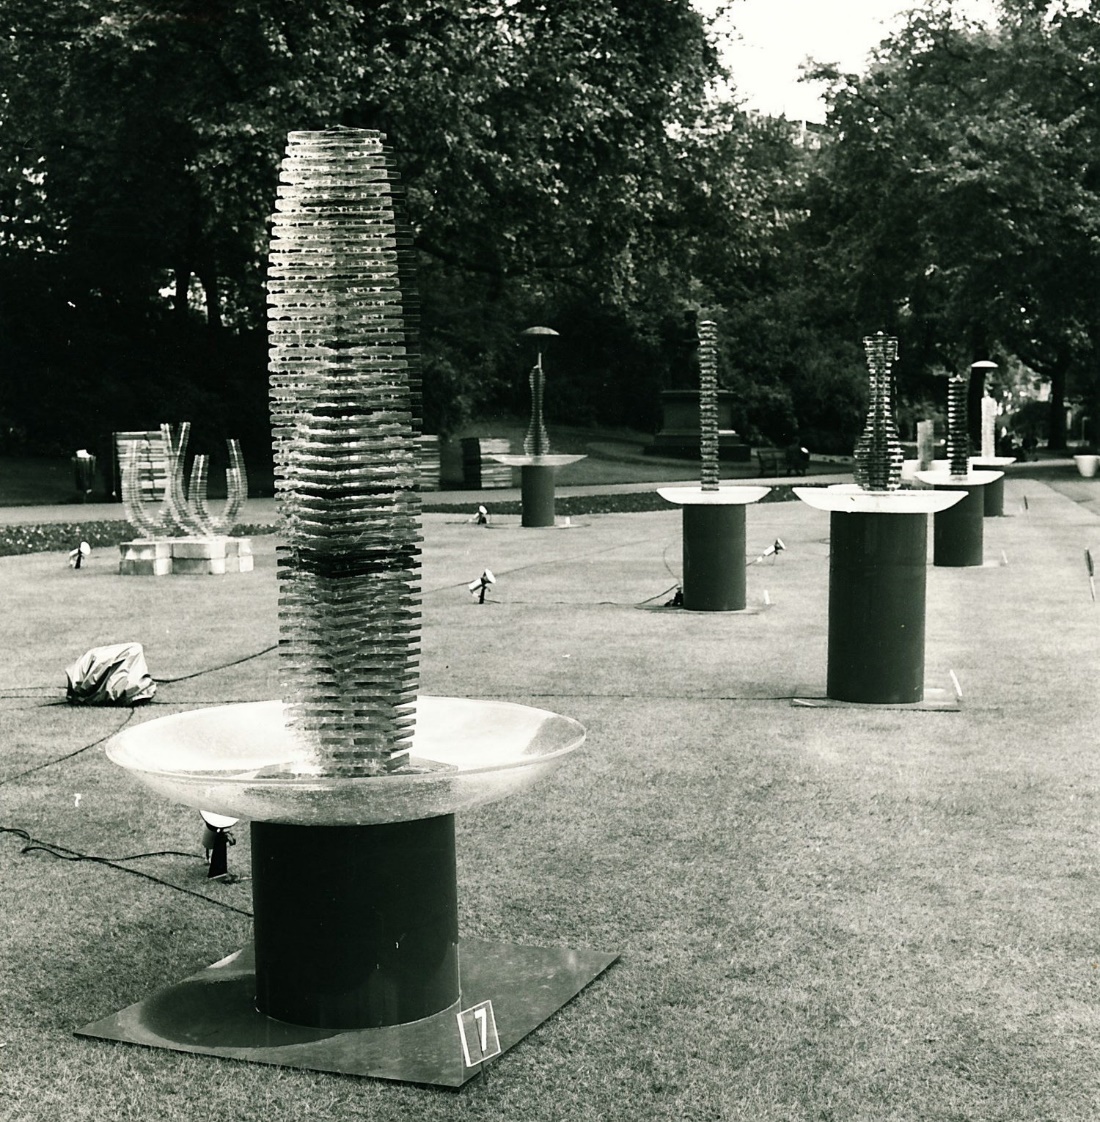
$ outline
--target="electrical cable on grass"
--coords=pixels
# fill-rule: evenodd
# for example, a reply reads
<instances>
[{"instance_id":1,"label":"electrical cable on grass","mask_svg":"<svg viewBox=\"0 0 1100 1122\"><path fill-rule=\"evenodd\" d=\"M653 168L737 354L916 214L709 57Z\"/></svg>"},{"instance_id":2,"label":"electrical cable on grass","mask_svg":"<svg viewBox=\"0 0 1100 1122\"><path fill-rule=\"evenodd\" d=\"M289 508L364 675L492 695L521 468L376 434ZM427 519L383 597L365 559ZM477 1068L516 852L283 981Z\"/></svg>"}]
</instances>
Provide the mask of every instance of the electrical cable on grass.
<instances>
[{"instance_id":1,"label":"electrical cable on grass","mask_svg":"<svg viewBox=\"0 0 1100 1122\"><path fill-rule=\"evenodd\" d=\"M265 647L261 650L223 664L207 668L188 674L167 678L154 677L153 681L159 684L169 684L189 680L207 674L232 667L262 656L278 648L278 642Z\"/></svg>"},{"instance_id":2,"label":"electrical cable on grass","mask_svg":"<svg viewBox=\"0 0 1100 1122\"><path fill-rule=\"evenodd\" d=\"M162 851L115 858L109 858L83 854L55 843L44 842L31 836L28 832L19 828L0 826L0 833L10 833L22 838L26 844L21 849L21 854L43 852L58 859L72 861L87 861L119 870L185 894L193 896L227 910L251 918L253 913L194 890L178 885L137 869L129 868L120 862L148 857L176 855L203 860L199 855L175 851Z\"/></svg>"},{"instance_id":3,"label":"electrical cable on grass","mask_svg":"<svg viewBox=\"0 0 1100 1122\"><path fill-rule=\"evenodd\" d=\"M135 708L131 707L125 719L114 729L90 743L70 752L43 762L14 775L0 779L0 785L5 785L53 765L75 757L97 746L122 731L134 716Z\"/></svg>"}]
</instances>

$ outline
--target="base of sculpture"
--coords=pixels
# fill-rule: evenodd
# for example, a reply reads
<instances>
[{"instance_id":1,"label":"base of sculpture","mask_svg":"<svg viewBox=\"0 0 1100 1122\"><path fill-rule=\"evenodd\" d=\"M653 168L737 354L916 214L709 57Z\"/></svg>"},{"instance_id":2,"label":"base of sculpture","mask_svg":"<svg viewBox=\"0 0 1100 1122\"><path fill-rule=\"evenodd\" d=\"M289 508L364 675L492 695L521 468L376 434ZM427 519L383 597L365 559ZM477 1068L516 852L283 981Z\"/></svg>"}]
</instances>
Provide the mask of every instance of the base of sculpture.
<instances>
[{"instance_id":1,"label":"base of sculpture","mask_svg":"<svg viewBox=\"0 0 1100 1122\"><path fill-rule=\"evenodd\" d=\"M984 517L1004 517L1004 491L1005 477L1002 472L999 477L986 485L984 491ZM991 457L975 457L970 460L970 469L1000 471L1016 461L1015 457L999 456Z\"/></svg>"},{"instance_id":2,"label":"base of sculpture","mask_svg":"<svg viewBox=\"0 0 1100 1122\"><path fill-rule=\"evenodd\" d=\"M925 614L928 516L959 502L961 495L915 490L865 491L850 484L824 488L794 488L798 498L814 508L830 512L830 544L827 681L824 700L831 703L912 708L929 707L924 678ZM796 698L796 703L808 704L810 699Z\"/></svg>"},{"instance_id":3,"label":"base of sculpture","mask_svg":"<svg viewBox=\"0 0 1100 1122\"><path fill-rule=\"evenodd\" d=\"M746 605L746 555L745 506L760 500L771 488L761 486L747 486L705 491L698 487L671 487L658 489L658 494L667 501L683 508L682 552L682 608L691 611L743 611Z\"/></svg>"},{"instance_id":4,"label":"base of sculpture","mask_svg":"<svg viewBox=\"0 0 1100 1122\"><path fill-rule=\"evenodd\" d=\"M958 696L951 686L941 687L925 684L921 696L916 702L881 702L847 701L829 697L825 689L820 687L800 685L791 698L791 706L807 708L844 708L944 712L957 712L961 709Z\"/></svg>"},{"instance_id":5,"label":"base of sculpture","mask_svg":"<svg viewBox=\"0 0 1100 1122\"><path fill-rule=\"evenodd\" d=\"M254 563L250 538L214 537L210 538L174 538L154 540L136 540L120 543L119 575L152 576L177 575L222 575L228 573L253 571Z\"/></svg>"},{"instance_id":6,"label":"base of sculpture","mask_svg":"<svg viewBox=\"0 0 1100 1122\"><path fill-rule=\"evenodd\" d=\"M551 527L555 525L555 476L557 469L584 459L585 455L555 454L536 455L504 454L494 454L491 458L510 467L518 467L521 472L521 525L526 528Z\"/></svg>"},{"instance_id":7,"label":"base of sculpture","mask_svg":"<svg viewBox=\"0 0 1100 1122\"><path fill-rule=\"evenodd\" d=\"M256 975L252 948L246 948L132 1006L80 1028L76 1035L251 1062L446 1087L460 1087L479 1074L482 1066L463 1049L463 1027L467 1032L467 1047L477 1044L468 1035L478 1031L478 1020L470 1016L462 1027L459 1013L490 1001L501 1053L511 1049L615 962L619 955L560 947L535 947L463 938L460 944L460 998L442 1011L411 1023L343 1031L296 1026L264 1015L256 1009Z\"/></svg>"},{"instance_id":8,"label":"base of sculpture","mask_svg":"<svg viewBox=\"0 0 1100 1122\"><path fill-rule=\"evenodd\" d=\"M933 522L933 564L938 567L981 567L983 563L985 502L984 489L1003 475L1000 471L972 471L964 475L954 475L949 472L935 471L917 472L917 480L937 491L959 491L964 497L952 506L935 514Z\"/></svg>"}]
</instances>

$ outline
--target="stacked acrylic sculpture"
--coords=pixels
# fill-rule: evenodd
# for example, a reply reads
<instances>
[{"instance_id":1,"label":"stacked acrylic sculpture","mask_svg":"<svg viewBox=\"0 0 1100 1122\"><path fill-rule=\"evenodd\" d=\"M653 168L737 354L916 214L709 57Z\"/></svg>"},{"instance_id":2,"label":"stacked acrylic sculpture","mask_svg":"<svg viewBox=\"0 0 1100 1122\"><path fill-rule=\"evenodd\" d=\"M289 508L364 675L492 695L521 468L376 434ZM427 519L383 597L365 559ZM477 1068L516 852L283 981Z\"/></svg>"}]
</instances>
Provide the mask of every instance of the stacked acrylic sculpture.
<instances>
[{"instance_id":1,"label":"stacked acrylic sculpture","mask_svg":"<svg viewBox=\"0 0 1100 1122\"><path fill-rule=\"evenodd\" d=\"M183 421L176 436L169 424L162 424L156 456L151 441L126 440L120 455L121 495L127 520L143 537L120 544L120 574L127 575L218 574L253 571L253 558L249 539L229 536L247 496L247 478L238 440L227 439L229 462L226 472L227 499L220 513L211 512L207 495L208 456L194 455L188 486L184 484L190 423Z\"/></svg>"},{"instance_id":2,"label":"stacked acrylic sculpture","mask_svg":"<svg viewBox=\"0 0 1100 1122\"><path fill-rule=\"evenodd\" d=\"M927 516L960 500L961 494L900 489L902 454L892 406L893 366L897 359L897 340L880 332L863 340L869 372L869 405L866 425L855 450L854 485L794 488L798 497L812 507L830 512L830 545L828 659L825 701L838 703L941 706L936 694L925 691L924 676Z\"/></svg>"},{"instance_id":3,"label":"stacked acrylic sculpture","mask_svg":"<svg viewBox=\"0 0 1100 1122\"><path fill-rule=\"evenodd\" d=\"M147 723L113 739L107 754L158 792L205 811L251 820L254 945L146 1000L80 1030L82 1034L267 1063L457 1087L474 1077L485 1060L515 1044L615 961L614 954L463 939L459 950L454 813L525 790L582 744L585 730L568 718L520 705L418 695L419 541L415 418L418 384L411 278L405 266L395 173L379 132L337 129L290 134L273 227L270 279L271 398L277 489L285 543L279 550L279 700L191 711Z\"/></svg>"},{"instance_id":4,"label":"stacked acrylic sculpture","mask_svg":"<svg viewBox=\"0 0 1100 1122\"><path fill-rule=\"evenodd\" d=\"M718 373L718 343L717 324L705 319L698 324L700 462L700 487L660 487L657 492L664 500L682 507L682 604L685 609L701 611L743 611L746 605L745 507L760 500L771 488L764 486L719 487Z\"/></svg>"},{"instance_id":5,"label":"stacked acrylic sculpture","mask_svg":"<svg viewBox=\"0 0 1100 1122\"><path fill-rule=\"evenodd\" d=\"M970 449L968 397L971 370L995 368L995 364L982 361L968 369L951 374L948 379L947 468L916 472L916 479L926 487L941 491L954 491L960 496L957 502L936 516L933 529L933 564L945 567L974 567L983 565L984 533L983 522L986 512L985 488L996 483L999 489L993 500L1003 506L1003 470L972 468Z\"/></svg>"},{"instance_id":6,"label":"stacked acrylic sculpture","mask_svg":"<svg viewBox=\"0 0 1100 1122\"><path fill-rule=\"evenodd\" d=\"M521 526L526 527L554 526L556 505L555 476L558 469L584 459L584 455L552 454L543 415L545 380L543 353L545 342L559 334L551 328L536 326L525 330L520 334L535 344L536 360L529 377L531 407L529 425L524 439L522 455L503 453L490 455L497 462L521 470Z\"/></svg>"}]
</instances>

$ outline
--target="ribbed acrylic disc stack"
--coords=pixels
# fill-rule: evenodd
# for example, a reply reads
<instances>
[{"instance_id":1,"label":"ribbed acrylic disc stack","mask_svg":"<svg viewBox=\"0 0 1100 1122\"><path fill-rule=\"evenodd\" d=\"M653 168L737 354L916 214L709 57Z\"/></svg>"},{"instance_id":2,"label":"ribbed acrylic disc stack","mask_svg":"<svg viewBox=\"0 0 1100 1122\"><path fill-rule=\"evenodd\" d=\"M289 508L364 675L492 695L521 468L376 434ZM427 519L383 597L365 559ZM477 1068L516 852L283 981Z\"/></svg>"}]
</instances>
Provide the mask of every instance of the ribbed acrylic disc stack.
<instances>
[{"instance_id":1,"label":"ribbed acrylic disc stack","mask_svg":"<svg viewBox=\"0 0 1100 1122\"><path fill-rule=\"evenodd\" d=\"M280 176L269 269L270 394L277 500L286 541L278 550L280 610L279 681L290 724L311 743L318 775L355 777L385 774L404 763L413 729L419 647L419 504L416 492L419 375L411 276L404 257L409 238L398 222L399 187L380 132L342 129L290 133Z\"/></svg>"}]
</instances>

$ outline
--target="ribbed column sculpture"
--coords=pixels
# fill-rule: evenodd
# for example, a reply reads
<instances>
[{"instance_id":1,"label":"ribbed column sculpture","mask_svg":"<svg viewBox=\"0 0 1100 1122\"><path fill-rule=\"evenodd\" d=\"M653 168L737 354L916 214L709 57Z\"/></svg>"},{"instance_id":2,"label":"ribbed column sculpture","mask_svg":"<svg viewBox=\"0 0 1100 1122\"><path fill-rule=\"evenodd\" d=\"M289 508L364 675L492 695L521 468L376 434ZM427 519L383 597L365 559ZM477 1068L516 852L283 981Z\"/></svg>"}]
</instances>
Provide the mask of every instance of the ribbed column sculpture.
<instances>
[{"instance_id":1,"label":"ribbed column sculpture","mask_svg":"<svg viewBox=\"0 0 1100 1122\"><path fill-rule=\"evenodd\" d=\"M397 220L397 178L378 131L335 129L291 133L281 169L269 265L270 394L277 498L287 542L277 550L280 597L279 681L291 724L308 738L316 755L316 774L354 778L387 773L403 764L413 731L419 645L418 436L414 420L418 405L419 361L413 337L412 282L403 257L408 236Z\"/></svg>"},{"instance_id":2,"label":"ribbed column sculpture","mask_svg":"<svg viewBox=\"0 0 1100 1122\"><path fill-rule=\"evenodd\" d=\"M698 324L700 381L699 411L701 471L701 491L717 491L719 487L719 434L717 396L717 323L705 319Z\"/></svg>"},{"instance_id":3,"label":"ribbed column sculpture","mask_svg":"<svg viewBox=\"0 0 1100 1122\"><path fill-rule=\"evenodd\" d=\"M854 479L861 489L871 491L894 491L900 487L903 456L892 408L892 367L897 357L897 339L879 332L863 339L869 370L870 398L865 428L854 450Z\"/></svg>"},{"instance_id":4,"label":"ribbed column sculpture","mask_svg":"<svg viewBox=\"0 0 1100 1122\"><path fill-rule=\"evenodd\" d=\"M966 476L969 471L969 458L970 444L968 428L968 396L970 371L967 369L950 375L948 383L948 411L946 440L950 474L954 476Z\"/></svg>"}]
</instances>

